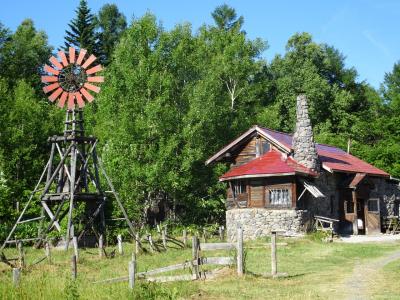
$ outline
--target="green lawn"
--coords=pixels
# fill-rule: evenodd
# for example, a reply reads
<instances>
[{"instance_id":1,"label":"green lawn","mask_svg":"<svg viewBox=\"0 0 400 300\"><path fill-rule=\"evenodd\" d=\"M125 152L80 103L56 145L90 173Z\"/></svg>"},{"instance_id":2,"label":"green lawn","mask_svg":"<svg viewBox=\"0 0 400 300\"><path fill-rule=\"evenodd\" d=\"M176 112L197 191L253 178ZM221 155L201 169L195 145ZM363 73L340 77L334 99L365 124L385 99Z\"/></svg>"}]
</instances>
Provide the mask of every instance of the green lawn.
<instances>
[{"instance_id":1,"label":"green lawn","mask_svg":"<svg viewBox=\"0 0 400 300\"><path fill-rule=\"evenodd\" d=\"M264 299L269 298L292 299L340 299L345 297L346 293L343 282L351 273L355 264L370 260L400 249L400 243L360 244L324 243L306 239L286 239L280 238L279 241L286 241L287 245L278 247L278 270L289 274L288 278L271 279L259 275L270 272L270 249L265 246L267 240L259 240L245 243L246 270L247 274L241 278L236 277L234 268L224 270L223 275L217 279L206 281L183 282L152 284L138 283L134 290L129 290L126 282L107 284L93 284L94 281L127 275L128 265L133 248L132 244L124 244L125 254L121 256L117 254L114 259L99 259L97 249L81 250L77 282L70 280L70 259L72 252L66 254L62 251L52 251L53 261L51 265L45 261L22 272L21 285L15 289L12 285L10 268L4 264L0 264L0 299L77 299L152 299ZM371 293L379 298L394 298L398 290L396 283L400 278L398 261L388 265L377 273L375 282L371 283ZM138 272L182 262L191 258L191 249L179 249L157 254L140 255L137 259ZM43 255L43 250L26 248L28 265ZM221 251L205 253L205 256L226 256L227 252ZM15 249L7 249L6 254L9 258L16 255ZM178 274L188 273L189 269L173 273Z\"/></svg>"}]
</instances>

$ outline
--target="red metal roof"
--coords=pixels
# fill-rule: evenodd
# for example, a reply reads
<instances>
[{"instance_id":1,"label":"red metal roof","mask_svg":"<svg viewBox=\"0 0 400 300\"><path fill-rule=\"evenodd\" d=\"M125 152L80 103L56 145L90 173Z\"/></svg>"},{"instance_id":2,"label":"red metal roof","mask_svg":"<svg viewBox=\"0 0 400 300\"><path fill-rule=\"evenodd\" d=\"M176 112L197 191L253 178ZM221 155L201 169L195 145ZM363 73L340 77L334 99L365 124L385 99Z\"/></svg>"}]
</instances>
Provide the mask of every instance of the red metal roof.
<instances>
[{"instance_id":1,"label":"red metal roof","mask_svg":"<svg viewBox=\"0 0 400 300\"><path fill-rule=\"evenodd\" d=\"M269 176L273 174L294 173L314 174L312 171L294 161L291 157L285 161L281 159L281 154L276 151L270 151L263 156L231 170L222 176L221 180L234 177L249 177L262 174ZM316 148L323 167L330 171L334 171L350 173L365 173L370 175L390 177L390 175L384 171L379 169L364 161L338 148L328 145L316 143ZM282 147L292 150L292 135L257 126L253 128L258 131L278 144Z\"/></svg>"},{"instance_id":2,"label":"red metal roof","mask_svg":"<svg viewBox=\"0 0 400 300\"><path fill-rule=\"evenodd\" d=\"M305 167L299 164L291 158L285 158L286 156L278 151L274 150L271 150L260 157L253 160L230 170L222 176L220 178L221 181L238 177L242 178L247 177L255 177L279 175L294 175L299 173L316 176L316 173Z\"/></svg>"},{"instance_id":3,"label":"red metal roof","mask_svg":"<svg viewBox=\"0 0 400 300\"><path fill-rule=\"evenodd\" d=\"M321 162L325 168L331 171L338 171L356 173L366 173L371 175L386 176L390 175L384 171L379 169L364 161L346 152L339 148L334 147L329 145L321 144L316 143L316 148ZM289 148L292 149L292 135L272 130L267 128L259 127L265 134L270 136L280 143Z\"/></svg>"}]
</instances>

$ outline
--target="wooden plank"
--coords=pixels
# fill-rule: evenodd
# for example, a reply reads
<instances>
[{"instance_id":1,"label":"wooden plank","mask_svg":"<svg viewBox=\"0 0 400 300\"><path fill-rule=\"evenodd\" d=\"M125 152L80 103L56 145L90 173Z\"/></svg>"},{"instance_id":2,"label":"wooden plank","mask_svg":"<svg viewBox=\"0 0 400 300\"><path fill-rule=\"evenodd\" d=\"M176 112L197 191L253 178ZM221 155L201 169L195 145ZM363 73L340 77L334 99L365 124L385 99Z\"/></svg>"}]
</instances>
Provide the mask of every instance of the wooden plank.
<instances>
[{"instance_id":1,"label":"wooden plank","mask_svg":"<svg viewBox=\"0 0 400 300\"><path fill-rule=\"evenodd\" d=\"M244 272L244 261L243 242L243 230L240 226L237 230L237 272L238 276L242 276Z\"/></svg>"},{"instance_id":2,"label":"wooden plank","mask_svg":"<svg viewBox=\"0 0 400 300\"><path fill-rule=\"evenodd\" d=\"M123 250L122 237L119 233L117 236L118 246L118 250L120 255L123 255Z\"/></svg>"},{"instance_id":3,"label":"wooden plank","mask_svg":"<svg viewBox=\"0 0 400 300\"><path fill-rule=\"evenodd\" d=\"M231 265L235 264L235 261L233 257L203 257L199 259L199 264L202 265ZM195 261L193 261L193 265L196 266L197 262Z\"/></svg>"},{"instance_id":4,"label":"wooden plank","mask_svg":"<svg viewBox=\"0 0 400 300\"><path fill-rule=\"evenodd\" d=\"M75 280L76 280L77 276L77 260L75 255L74 254L71 258L71 263L72 279Z\"/></svg>"},{"instance_id":5,"label":"wooden plank","mask_svg":"<svg viewBox=\"0 0 400 300\"><path fill-rule=\"evenodd\" d=\"M237 246L233 243L202 243L200 244L200 248L202 251L213 250L229 250L237 248L235 247Z\"/></svg>"},{"instance_id":6,"label":"wooden plank","mask_svg":"<svg viewBox=\"0 0 400 300\"><path fill-rule=\"evenodd\" d=\"M18 224L21 224L30 222L40 220L46 218L43 216L39 216L41 217L38 217L30 219L19 221Z\"/></svg>"},{"instance_id":7,"label":"wooden plank","mask_svg":"<svg viewBox=\"0 0 400 300\"><path fill-rule=\"evenodd\" d=\"M133 260L129 262L128 271L129 269L129 279L128 277L129 287L131 289L133 289L135 284L135 276L136 266L136 262L137 261Z\"/></svg>"},{"instance_id":8,"label":"wooden plank","mask_svg":"<svg viewBox=\"0 0 400 300\"><path fill-rule=\"evenodd\" d=\"M43 207L47 213L49 215L50 219L55 219L54 216L54 215L50 209L47 205L45 201L41 201L41 203ZM53 220L55 221L53 223L56 228L59 232L61 232L61 228L57 220Z\"/></svg>"},{"instance_id":9,"label":"wooden plank","mask_svg":"<svg viewBox=\"0 0 400 300\"><path fill-rule=\"evenodd\" d=\"M187 231L185 228L183 231L183 243L185 249L187 246Z\"/></svg>"},{"instance_id":10,"label":"wooden plank","mask_svg":"<svg viewBox=\"0 0 400 300\"><path fill-rule=\"evenodd\" d=\"M191 274L186 274L184 275L166 276L154 277L150 277L146 278L147 281L154 282L163 282L182 281L187 281L196 280L195 275Z\"/></svg>"},{"instance_id":11,"label":"wooden plank","mask_svg":"<svg viewBox=\"0 0 400 300\"><path fill-rule=\"evenodd\" d=\"M13 277L13 284L14 286L18 286L20 281L20 276L21 272L19 268L13 268L13 273L12 271Z\"/></svg>"},{"instance_id":12,"label":"wooden plank","mask_svg":"<svg viewBox=\"0 0 400 300\"><path fill-rule=\"evenodd\" d=\"M153 275L166 272L177 270L181 270L190 267L190 262L184 262L186 263L177 264L152 270L144 272L141 272L136 275L139 277L145 277L148 275Z\"/></svg>"}]
</instances>

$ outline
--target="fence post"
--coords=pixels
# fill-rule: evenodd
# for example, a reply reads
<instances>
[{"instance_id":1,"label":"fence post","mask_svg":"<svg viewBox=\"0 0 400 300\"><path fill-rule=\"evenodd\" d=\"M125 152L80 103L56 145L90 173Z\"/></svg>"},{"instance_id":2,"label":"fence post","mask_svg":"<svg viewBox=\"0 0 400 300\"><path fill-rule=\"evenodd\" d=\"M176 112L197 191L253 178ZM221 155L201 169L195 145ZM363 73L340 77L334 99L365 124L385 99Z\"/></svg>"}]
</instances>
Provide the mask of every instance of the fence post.
<instances>
[{"instance_id":1,"label":"fence post","mask_svg":"<svg viewBox=\"0 0 400 300\"><path fill-rule=\"evenodd\" d=\"M129 275L128 274L129 282L129 288L132 289L134 288L135 282L136 263L136 260L132 259L129 263L128 267Z\"/></svg>"},{"instance_id":2,"label":"fence post","mask_svg":"<svg viewBox=\"0 0 400 300\"><path fill-rule=\"evenodd\" d=\"M74 236L73 237L72 243L73 241L74 255L76 256L76 260L79 261L78 245L77 238L78 237Z\"/></svg>"},{"instance_id":3,"label":"fence post","mask_svg":"<svg viewBox=\"0 0 400 300\"><path fill-rule=\"evenodd\" d=\"M244 272L243 263L243 229L240 227L238 227L237 232L237 274L240 276L242 276Z\"/></svg>"},{"instance_id":4,"label":"fence post","mask_svg":"<svg viewBox=\"0 0 400 300\"><path fill-rule=\"evenodd\" d=\"M103 244L104 240L103 239L103 234L100 234L99 237L99 241L98 245L99 251L99 257L102 258L103 256L103 249L104 245Z\"/></svg>"},{"instance_id":5,"label":"fence post","mask_svg":"<svg viewBox=\"0 0 400 300\"><path fill-rule=\"evenodd\" d=\"M162 232L162 241L164 249L167 250L166 235L166 233L165 228Z\"/></svg>"},{"instance_id":6,"label":"fence post","mask_svg":"<svg viewBox=\"0 0 400 300\"><path fill-rule=\"evenodd\" d=\"M23 247L22 241L18 241L17 246L19 255L18 260L19 258L19 266L20 268L24 268L25 266L25 257Z\"/></svg>"},{"instance_id":7,"label":"fence post","mask_svg":"<svg viewBox=\"0 0 400 300\"><path fill-rule=\"evenodd\" d=\"M47 258L49 263L51 264L52 263L51 260L51 252L50 245L49 241L46 241L45 246L45 254Z\"/></svg>"},{"instance_id":8,"label":"fence post","mask_svg":"<svg viewBox=\"0 0 400 300\"><path fill-rule=\"evenodd\" d=\"M71 258L71 262L72 278L74 280L76 280L77 276L77 259L75 255L74 254Z\"/></svg>"},{"instance_id":9,"label":"fence post","mask_svg":"<svg viewBox=\"0 0 400 300\"><path fill-rule=\"evenodd\" d=\"M136 233L135 238L135 253L136 255L139 254L139 240L140 238L139 233Z\"/></svg>"},{"instance_id":10,"label":"fence post","mask_svg":"<svg viewBox=\"0 0 400 300\"><path fill-rule=\"evenodd\" d=\"M118 246L119 254L122 255L123 255L123 248L122 241L122 237L119 233L117 236Z\"/></svg>"},{"instance_id":11,"label":"fence post","mask_svg":"<svg viewBox=\"0 0 400 300\"><path fill-rule=\"evenodd\" d=\"M192 255L194 264L193 269L195 273L195 278L198 279L199 279L199 241L197 237L198 236L193 236L192 239Z\"/></svg>"},{"instance_id":12,"label":"fence post","mask_svg":"<svg viewBox=\"0 0 400 300\"><path fill-rule=\"evenodd\" d=\"M185 249L187 246L187 232L185 228L183 231L183 242Z\"/></svg>"},{"instance_id":13,"label":"fence post","mask_svg":"<svg viewBox=\"0 0 400 300\"><path fill-rule=\"evenodd\" d=\"M206 230L207 229L203 228L203 239L205 244L207 241L206 234Z\"/></svg>"},{"instance_id":14,"label":"fence post","mask_svg":"<svg viewBox=\"0 0 400 300\"><path fill-rule=\"evenodd\" d=\"M13 268L12 274L13 278L13 284L14 286L18 286L19 285L20 277L20 272L21 272L19 268Z\"/></svg>"},{"instance_id":15,"label":"fence post","mask_svg":"<svg viewBox=\"0 0 400 300\"><path fill-rule=\"evenodd\" d=\"M276 239L277 233L276 231L272 231L271 242L271 274L273 277L277 275L277 263L276 246Z\"/></svg>"}]
</instances>

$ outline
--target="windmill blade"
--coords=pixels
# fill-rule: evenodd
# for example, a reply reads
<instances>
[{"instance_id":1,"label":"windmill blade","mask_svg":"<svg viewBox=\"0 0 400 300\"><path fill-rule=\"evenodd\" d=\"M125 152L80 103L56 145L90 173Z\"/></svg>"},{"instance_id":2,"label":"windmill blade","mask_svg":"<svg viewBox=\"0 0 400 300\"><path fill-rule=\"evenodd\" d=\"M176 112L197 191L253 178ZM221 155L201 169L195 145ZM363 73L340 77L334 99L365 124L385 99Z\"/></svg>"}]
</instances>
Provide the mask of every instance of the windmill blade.
<instances>
[{"instance_id":1,"label":"windmill blade","mask_svg":"<svg viewBox=\"0 0 400 300\"><path fill-rule=\"evenodd\" d=\"M87 77L88 82L92 82L99 83L104 82L104 77L102 76L94 76L90 77Z\"/></svg>"},{"instance_id":2,"label":"windmill blade","mask_svg":"<svg viewBox=\"0 0 400 300\"><path fill-rule=\"evenodd\" d=\"M61 70L62 68L63 70L63 65L53 56L51 57L49 58L51 59L49 59L52 64L57 68Z\"/></svg>"},{"instance_id":3,"label":"windmill blade","mask_svg":"<svg viewBox=\"0 0 400 300\"><path fill-rule=\"evenodd\" d=\"M79 108L83 108L85 105L84 101L80 92L76 92L75 95Z\"/></svg>"},{"instance_id":4,"label":"windmill blade","mask_svg":"<svg viewBox=\"0 0 400 300\"><path fill-rule=\"evenodd\" d=\"M68 64L69 64L66 56L64 52L60 50L58 53L58 55L61 59L62 63L63 63L64 67L68 66Z\"/></svg>"},{"instance_id":5,"label":"windmill blade","mask_svg":"<svg viewBox=\"0 0 400 300\"><path fill-rule=\"evenodd\" d=\"M58 77L56 76L41 76L41 81L44 83L50 82L54 82L58 81Z\"/></svg>"},{"instance_id":6,"label":"windmill blade","mask_svg":"<svg viewBox=\"0 0 400 300\"><path fill-rule=\"evenodd\" d=\"M92 54L85 62L82 66L82 68L86 69L90 65L96 60L96 57Z\"/></svg>"},{"instance_id":7,"label":"windmill blade","mask_svg":"<svg viewBox=\"0 0 400 300\"><path fill-rule=\"evenodd\" d=\"M76 62L77 65L81 65L82 62L87 52L87 50L83 49L81 49Z\"/></svg>"},{"instance_id":8,"label":"windmill blade","mask_svg":"<svg viewBox=\"0 0 400 300\"><path fill-rule=\"evenodd\" d=\"M99 93L100 89L101 88L94 85L87 83L86 84L85 82L84 87L96 93Z\"/></svg>"},{"instance_id":9,"label":"windmill blade","mask_svg":"<svg viewBox=\"0 0 400 300\"><path fill-rule=\"evenodd\" d=\"M81 93L86 99L89 103L93 101L94 99L94 98L85 88L81 88L80 91Z\"/></svg>"},{"instance_id":10,"label":"windmill blade","mask_svg":"<svg viewBox=\"0 0 400 300\"><path fill-rule=\"evenodd\" d=\"M69 61L71 64L75 63L75 48L71 47L69 47Z\"/></svg>"},{"instance_id":11,"label":"windmill blade","mask_svg":"<svg viewBox=\"0 0 400 300\"><path fill-rule=\"evenodd\" d=\"M100 71L103 70L102 66L100 65L98 65L86 71L86 75L87 74L89 75Z\"/></svg>"},{"instance_id":12,"label":"windmill blade","mask_svg":"<svg viewBox=\"0 0 400 300\"><path fill-rule=\"evenodd\" d=\"M57 107L63 108L65 104L66 98L67 100L68 93L64 91L61 96L59 101L57 105L59 106Z\"/></svg>"},{"instance_id":13,"label":"windmill blade","mask_svg":"<svg viewBox=\"0 0 400 300\"><path fill-rule=\"evenodd\" d=\"M50 73L54 75L59 75L59 71L51 67L46 64L44 67L44 70L48 73Z\"/></svg>"},{"instance_id":14,"label":"windmill blade","mask_svg":"<svg viewBox=\"0 0 400 300\"><path fill-rule=\"evenodd\" d=\"M59 96L63 91L63 90L61 87L59 88L51 94L48 98L51 102L54 102Z\"/></svg>"},{"instance_id":15,"label":"windmill blade","mask_svg":"<svg viewBox=\"0 0 400 300\"><path fill-rule=\"evenodd\" d=\"M75 105L74 101L75 97L74 93L69 93L68 96L69 94L68 101L68 109L72 110L73 108L74 110Z\"/></svg>"},{"instance_id":16,"label":"windmill blade","mask_svg":"<svg viewBox=\"0 0 400 300\"><path fill-rule=\"evenodd\" d=\"M44 87L43 86L43 90L46 94L47 93L59 87L59 83L57 82L52 84L51 84Z\"/></svg>"}]
</instances>

